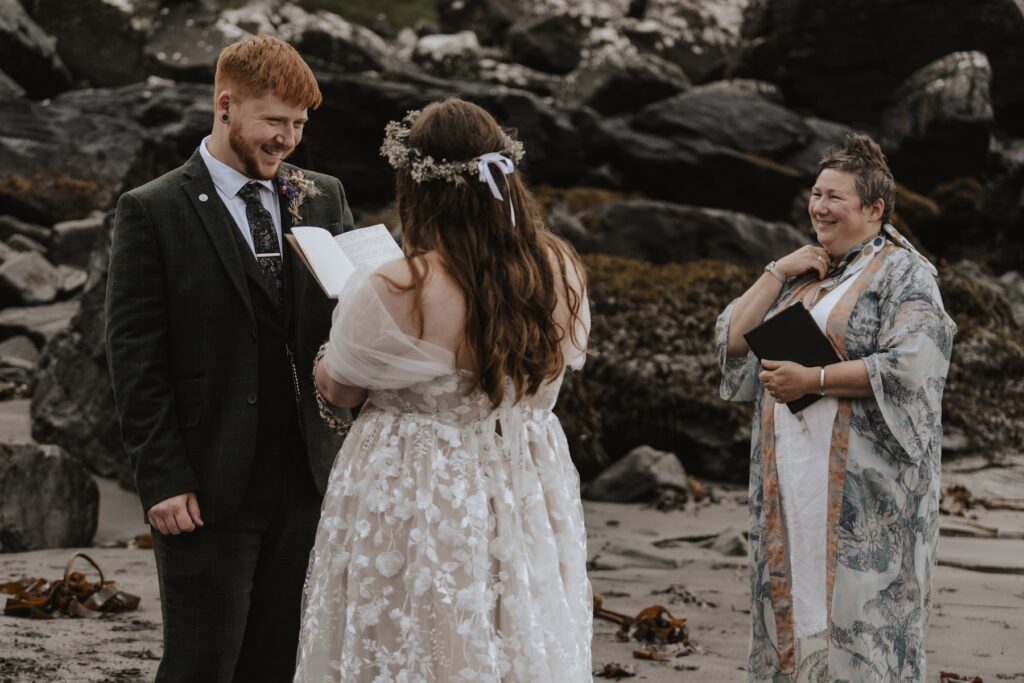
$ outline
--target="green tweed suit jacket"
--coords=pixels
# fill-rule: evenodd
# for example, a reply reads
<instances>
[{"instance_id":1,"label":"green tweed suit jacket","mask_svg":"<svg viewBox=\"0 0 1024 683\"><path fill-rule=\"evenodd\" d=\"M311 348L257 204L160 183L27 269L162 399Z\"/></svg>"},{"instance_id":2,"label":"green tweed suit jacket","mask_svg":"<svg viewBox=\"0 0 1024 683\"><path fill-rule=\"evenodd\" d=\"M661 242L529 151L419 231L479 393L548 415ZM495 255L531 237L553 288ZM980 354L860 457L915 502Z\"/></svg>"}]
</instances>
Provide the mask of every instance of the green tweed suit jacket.
<instances>
[{"instance_id":1,"label":"green tweed suit jacket","mask_svg":"<svg viewBox=\"0 0 1024 683\"><path fill-rule=\"evenodd\" d=\"M144 509L175 495L197 490L205 522L221 520L237 510L246 490L256 445L258 404L258 337L243 260L233 232L238 229L221 201L198 150L185 165L123 195L118 202L111 249L106 298L106 331L107 351L123 441L135 473L136 484ZM283 258L286 332L293 350L300 388L300 421L313 476L322 494L341 441L322 424L317 411L311 377L314 355L329 333L334 302L325 295L285 239ZM334 234L353 228L352 217L339 179L303 170L323 194L305 201L301 208L302 224L322 226ZM289 232L292 223L285 198L281 198L282 232ZM282 163L281 175L295 167Z\"/></svg>"}]
</instances>

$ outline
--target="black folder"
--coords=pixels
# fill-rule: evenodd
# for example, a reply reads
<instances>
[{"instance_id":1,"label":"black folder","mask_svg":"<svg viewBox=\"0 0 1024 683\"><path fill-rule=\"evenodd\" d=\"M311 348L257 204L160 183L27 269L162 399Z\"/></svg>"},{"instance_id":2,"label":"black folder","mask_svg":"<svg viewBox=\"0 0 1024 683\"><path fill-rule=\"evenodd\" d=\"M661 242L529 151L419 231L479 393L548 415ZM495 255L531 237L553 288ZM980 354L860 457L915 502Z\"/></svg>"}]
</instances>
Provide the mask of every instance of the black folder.
<instances>
[{"instance_id":1,"label":"black folder","mask_svg":"<svg viewBox=\"0 0 1024 683\"><path fill-rule=\"evenodd\" d=\"M790 361L809 367L823 367L841 360L802 302L798 301L743 336L759 360ZM805 395L787 403L792 413L797 413L820 398L819 393Z\"/></svg>"}]
</instances>

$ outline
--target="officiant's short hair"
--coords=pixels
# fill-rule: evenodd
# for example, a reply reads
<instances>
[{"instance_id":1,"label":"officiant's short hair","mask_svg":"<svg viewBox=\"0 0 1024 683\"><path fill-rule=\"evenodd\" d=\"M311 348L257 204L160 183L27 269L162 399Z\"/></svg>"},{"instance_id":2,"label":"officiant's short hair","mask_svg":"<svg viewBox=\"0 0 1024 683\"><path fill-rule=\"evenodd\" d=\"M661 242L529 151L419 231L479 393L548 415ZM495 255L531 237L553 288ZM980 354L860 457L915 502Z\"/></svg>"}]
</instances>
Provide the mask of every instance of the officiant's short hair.
<instances>
[{"instance_id":1,"label":"officiant's short hair","mask_svg":"<svg viewBox=\"0 0 1024 683\"><path fill-rule=\"evenodd\" d=\"M312 70L292 46L276 37L262 34L233 43L224 48L217 61L215 80L215 93L231 90L233 97L240 100L259 97L268 92L272 92L290 105L315 109L322 103L322 96Z\"/></svg>"}]
</instances>

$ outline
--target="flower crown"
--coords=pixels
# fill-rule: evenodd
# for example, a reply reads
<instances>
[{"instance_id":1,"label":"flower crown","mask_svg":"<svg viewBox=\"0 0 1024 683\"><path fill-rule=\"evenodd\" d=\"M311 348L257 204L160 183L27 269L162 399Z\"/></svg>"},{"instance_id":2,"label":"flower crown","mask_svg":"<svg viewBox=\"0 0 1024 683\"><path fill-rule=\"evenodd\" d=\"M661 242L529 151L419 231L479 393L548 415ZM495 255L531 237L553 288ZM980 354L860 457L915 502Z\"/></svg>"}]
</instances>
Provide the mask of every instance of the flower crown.
<instances>
[{"instance_id":1,"label":"flower crown","mask_svg":"<svg viewBox=\"0 0 1024 683\"><path fill-rule=\"evenodd\" d=\"M379 152L395 170L409 166L413 182L420 183L439 179L459 185L465 184L465 174L477 173L480 168L481 159L499 154L517 164L525 155L523 144L502 131L503 147L499 152L494 152L462 161L437 160L418 149L409 145L408 138L413 124L422 111L412 109L399 121L391 121L386 125L384 141Z\"/></svg>"}]
</instances>

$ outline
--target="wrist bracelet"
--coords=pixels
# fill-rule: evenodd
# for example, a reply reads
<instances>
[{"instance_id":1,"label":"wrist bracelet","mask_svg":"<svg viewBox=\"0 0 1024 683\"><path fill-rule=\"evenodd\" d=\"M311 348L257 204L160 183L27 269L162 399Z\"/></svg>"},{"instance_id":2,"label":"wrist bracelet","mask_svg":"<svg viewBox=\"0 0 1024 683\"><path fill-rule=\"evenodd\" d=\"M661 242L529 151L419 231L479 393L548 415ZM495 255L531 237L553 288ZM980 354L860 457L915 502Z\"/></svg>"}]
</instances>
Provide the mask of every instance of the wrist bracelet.
<instances>
[{"instance_id":1,"label":"wrist bracelet","mask_svg":"<svg viewBox=\"0 0 1024 683\"><path fill-rule=\"evenodd\" d=\"M319 415L324 424L333 432L337 435L343 437L347 435L354 421L350 418L346 419L334 413L334 412L317 386L315 374L317 365L326 353L327 341L320 348L313 361L313 385L315 397Z\"/></svg>"},{"instance_id":2,"label":"wrist bracelet","mask_svg":"<svg viewBox=\"0 0 1024 683\"><path fill-rule=\"evenodd\" d=\"M780 284L785 285L785 280L776 270L776 261L771 261L766 267L765 265L764 271L768 273L774 277Z\"/></svg>"},{"instance_id":3,"label":"wrist bracelet","mask_svg":"<svg viewBox=\"0 0 1024 683\"><path fill-rule=\"evenodd\" d=\"M821 396L825 396L825 369L823 365L820 369L820 379L819 383L820 393Z\"/></svg>"}]
</instances>

